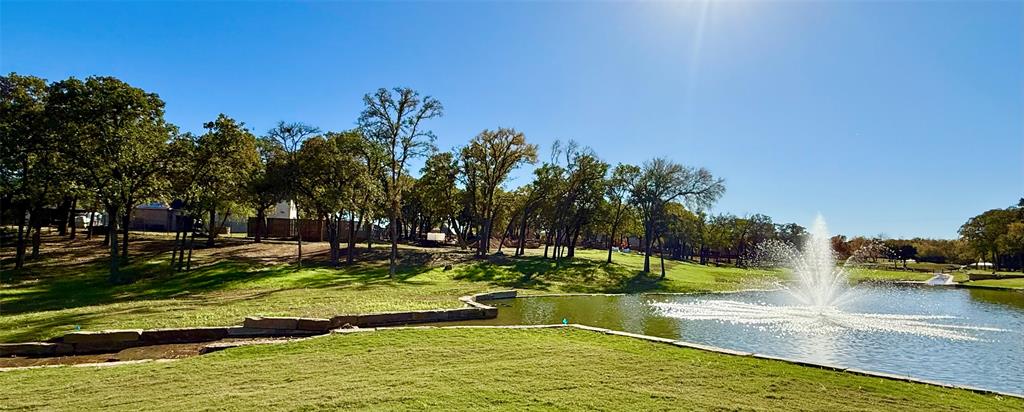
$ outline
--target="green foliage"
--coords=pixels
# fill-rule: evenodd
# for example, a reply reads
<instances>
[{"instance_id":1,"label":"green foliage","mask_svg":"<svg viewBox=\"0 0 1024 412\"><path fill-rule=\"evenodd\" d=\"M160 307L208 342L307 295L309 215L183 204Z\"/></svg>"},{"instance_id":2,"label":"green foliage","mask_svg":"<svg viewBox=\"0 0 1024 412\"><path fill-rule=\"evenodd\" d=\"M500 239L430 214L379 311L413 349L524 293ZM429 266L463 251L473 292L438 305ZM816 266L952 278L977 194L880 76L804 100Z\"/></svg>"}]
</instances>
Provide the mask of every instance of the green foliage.
<instances>
[{"instance_id":1,"label":"green foliage","mask_svg":"<svg viewBox=\"0 0 1024 412\"><path fill-rule=\"evenodd\" d=\"M439 101L429 96L422 97L414 90L407 88L395 88L393 92L381 87L375 92L364 96L364 109L358 120L359 128L368 141L377 146L383 155L384 189L387 201L386 209L389 221L391 244L390 270L393 276L397 266L398 220L401 216L402 200L401 178L405 173L407 161L411 158L423 156L434 150L433 142L436 138L430 130L419 127L422 121L443 116L443 107Z\"/></svg>"},{"instance_id":2,"label":"green foliage","mask_svg":"<svg viewBox=\"0 0 1024 412\"><path fill-rule=\"evenodd\" d=\"M167 186L165 175L171 161L168 142L177 132L177 128L163 121L164 103L157 95L129 85L113 77L90 77L83 81L73 78L51 84L47 112L50 121L60 125L59 132L68 157L75 163L84 181L107 211L112 237L120 219L126 221L134 207L147 200L157 198ZM115 283L122 281L118 274L117 242L112 240L110 278ZM122 257L127 257L127 236L125 236Z\"/></svg>"},{"instance_id":3,"label":"green foliage","mask_svg":"<svg viewBox=\"0 0 1024 412\"><path fill-rule=\"evenodd\" d=\"M993 269L997 270L1002 267L1013 267L1024 270L1024 225L1024 207L1018 206L1012 206L1005 209L993 209L971 218L960 228L960 235L970 249L974 252L972 257L982 261L988 259L994 264Z\"/></svg>"},{"instance_id":4,"label":"green foliage","mask_svg":"<svg viewBox=\"0 0 1024 412\"><path fill-rule=\"evenodd\" d=\"M175 161L170 173L173 198L167 200L181 200L187 213L195 218L202 218L207 213L221 212L225 216L243 210L248 206L244 200L257 171L265 172L255 136L245 129L244 125L221 113L216 120L203 125L207 132L199 136L184 133L171 142L171 152ZM217 232L217 221L207 221L211 241Z\"/></svg>"},{"instance_id":5,"label":"green foliage","mask_svg":"<svg viewBox=\"0 0 1024 412\"><path fill-rule=\"evenodd\" d=\"M510 128L500 128L494 131L485 129L472 139L461 151L461 158L463 165L463 171L474 184L474 189L480 192L474 197L476 204L472 210L480 212L476 219L481 228L479 238L477 254L482 256L489 253L494 223L498 211L495 204L497 193L512 171L523 164L536 162L537 145L527 144L523 133Z\"/></svg>"},{"instance_id":6,"label":"green foliage","mask_svg":"<svg viewBox=\"0 0 1024 412\"><path fill-rule=\"evenodd\" d=\"M713 203L724 193L725 188L723 179L713 177L709 171L680 165L663 158L655 158L645 163L639 176L634 182L631 191L631 198L634 205L638 210L644 229L645 272L649 272L649 261L653 240L658 237L660 223L664 220L666 204L678 200L698 210Z\"/></svg>"}]
</instances>

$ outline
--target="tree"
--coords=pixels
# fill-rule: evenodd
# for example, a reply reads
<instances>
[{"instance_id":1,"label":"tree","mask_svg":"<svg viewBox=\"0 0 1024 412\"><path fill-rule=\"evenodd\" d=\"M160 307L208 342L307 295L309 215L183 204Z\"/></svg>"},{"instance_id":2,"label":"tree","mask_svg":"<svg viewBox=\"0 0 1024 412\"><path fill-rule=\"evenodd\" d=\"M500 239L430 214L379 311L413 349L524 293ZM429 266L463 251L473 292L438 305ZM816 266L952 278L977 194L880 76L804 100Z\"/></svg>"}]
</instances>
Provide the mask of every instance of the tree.
<instances>
[{"instance_id":1,"label":"tree","mask_svg":"<svg viewBox=\"0 0 1024 412\"><path fill-rule=\"evenodd\" d=\"M124 282L119 273L119 262L128 258L128 225L133 207L157 194L165 184L164 175L168 160L168 140L177 133L176 128L163 120L164 103L157 95L129 85L113 77L89 77L84 82L73 78L50 85L50 120L61 125L61 133L70 144L67 152L79 166L87 184L95 190L97 199L102 203L108 215L110 241L110 280L114 283ZM116 236L119 220L124 224L124 235L119 260Z\"/></svg>"},{"instance_id":2,"label":"tree","mask_svg":"<svg viewBox=\"0 0 1024 412\"><path fill-rule=\"evenodd\" d=\"M244 196L248 205L255 210L257 227L254 231L254 243L260 243L267 228L266 215L270 208L279 202L285 200L285 190L288 183L283 178L286 169L284 148L271 139L263 137L256 140L257 161L246 183L246 188Z\"/></svg>"},{"instance_id":3,"label":"tree","mask_svg":"<svg viewBox=\"0 0 1024 412\"><path fill-rule=\"evenodd\" d=\"M657 223L663 214L666 203L679 199L684 203L698 208L709 206L723 194L725 189L723 180L712 176L710 172L703 168L697 169L680 165L663 158L656 158L645 163L631 190L631 198L640 215L644 228L644 249L645 255L644 272L649 274L652 239L656 236ZM665 276L664 270L661 277Z\"/></svg>"},{"instance_id":4,"label":"tree","mask_svg":"<svg viewBox=\"0 0 1024 412\"><path fill-rule=\"evenodd\" d=\"M386 178L385 185L391 242L391 250L389 262L389 276L394 277L397 264L397 245L398 239L397 222L401 213L401 200L400 180L409 159L425 155L434 149L433 143L435 136L431 131L421 128L420 124L425 120L440 117L443 113L443 107L439 101L429 96L421 98L418 92L408 88L396 88L392 91L382 88L373 93L365 95L363 100L365 107L358 120L359 128L367 139L380 147L384 153Z\"/></svg>"},{"instance_id":5,"label":"tree","mask_svg":"<svg viewBox=\"0 0 1024 412\"><path fill-rule=\"evenodd\" d=\"M330 249L331 265L337 267L340 255L340 224L344 210L352 210L353 189L362 182L362 164L357 156L354 145L358 145L362 139L357 133L344 132L342 133L328 133L323 137L313 137L304 142L296 157L297 162L301 167L295 186L299 202L315 212L316 216L326 222Z\"/></svg>"},{"instance_id":6,"label":"tree","mask_svg":"<svg viewBox=\"0 0 1024 412\"><path fill-rule=\"evenodd\" d=\"M562 257L562 246L566 247L565 257L573 258L578 239L583 229L592 223L597 215L598 209L606 191L605 187L608 164L602 161L589 149L574 151L567 151L567 172L565 189L556 209L556 227L557 233L555 245L556 257Z\"/></svg>"},{"instance_id":7,"label":"tree","mask_svg":"<svg viewBox=\"0 0 1024 412\"><path fill-rule=\"evenodd\" d=\"M479 205L481 228L479 235L477 256L485 256L489 251L495 212L495 194L511 172L522 164L536 162L537 146L526 143L524 134L513 129L500 128L494 131L488 130L482 131L470 141L469 145L462 149L462 158L466 174L474 173L480 195L478 199Z\"/></svg>"},{"instance_id":8,"label":"tree","mask_svg":"<svg viewBox=\"0 0 1024 412\"><path fill-rule=\"evenodd\" d=\"M240 123L221 113L216 120L203 124L207 132L198 138L194 168L206 170L200 175L197 183L199 192L198 202L209 214L207 247L213 247L216 236L223 223L232 212L232 208L238 208L243 203L238 200L244 198L246 186L260 163L255 136L244 128L244 123ZM216 222L217 211L223 211L223 217L220 226Z\"/></svg>"},{"instance_id":9,"label":"tree","mask_svg":"<svg viewBox=\"0 0 1024 412\"><path fill-rule=\"evenodd\" d=\"M993 269L998 270L1000 266L1000 247L999 238L1007 232L1009 223L1013 221L1015 213L1010 209L992 209L969 219L959 230L961 237L965 239L970 247L976 252L978 257L983 260L987 257L992 257Z\"/></svg>"},{"instance_id":10,"label":"tree","mask_svg":"<svg viewBox=\"0 0 1024 412\"><path fill-rule=\"evenodd\" d=\"M787 244L794 246L802 245L807 234L807 229L797 223L789 223L787 224L777 224L776 227L777 236L779 240Z\"/></svg>"},{"instance_id":11,"label":"tree","mask_svg":"<svg viewBox=\"0 0 1024 412\"><path fill-rule=\"evenodd\" d=\"M298 195L297 183L304 168L300 161L298 153L304 141L321 132L318 128L299 122L287 123L280 120L275 127L268 131L265 138L271 141L281 149L281 158L279 170L281 182L280 193L284 199L294 200ZM299 224L297 242L298 266L301 267L302 261L302 220L298 220Z\"/></svg>"},{"instance_id":12,"label":"tree","mask_svg":"<svg viewBox=\"0 0 1024 412\"><path fill-rule=\"evenodd\" d=\"M1024 272L1024 219L1008 223L1006 232L1000 236L997 242L1000 248L1008 253L1016 255L1018 268Z\"/></svg>"},{"instance_id":13,"label":"tree","mask_svg":"<svg viewBox=\"0 0 1024 412\"><path fill-rule=\"evenodd\" d=\"M48 92L46 80L32 76L22 76L12 73L0 78L0 191L11 199L18 228L17 233L15 266L18 270L24 266L27 243L25 229L26 225L25 218L29 211L37 208L41 201L45 201L44 193L48 186L45 174L47 168L44 159L52 147L52 140L47 132L46 111ZM33 225L28 224L30 233Z\"/></svg>"},{"instance_id":14,"label":"tree","mask_svg":"<svg viewBox=\"0 0 1024 412\"><path fill-rule=\"evenodd\" d=\"M640 168L634 165L624 164L619 164L613 169L611 177L606 187L606 197L609 204L609 233L607 263L612 263L612 251L617 234L617 230L630 203L630 190L636 180L640 174Z\"/></svg>"},{"instance_id":15,"label":"tree","mask_svg":"<svg viewBox=\"0 0 1024 412\"><path fill-rule=\"evenodd\" d=\"M462 225L458 222L461 192L456 184L459 174L458 160L454 154L449 152L439 152L428 157L421 171L421 176L418 182L422 196L427 200L423 205L426 214L431 217L433 221L441 225L447 225L459 238L460 245L465 246L465 241L459 229Z\"/></svg>"}]
</instances>

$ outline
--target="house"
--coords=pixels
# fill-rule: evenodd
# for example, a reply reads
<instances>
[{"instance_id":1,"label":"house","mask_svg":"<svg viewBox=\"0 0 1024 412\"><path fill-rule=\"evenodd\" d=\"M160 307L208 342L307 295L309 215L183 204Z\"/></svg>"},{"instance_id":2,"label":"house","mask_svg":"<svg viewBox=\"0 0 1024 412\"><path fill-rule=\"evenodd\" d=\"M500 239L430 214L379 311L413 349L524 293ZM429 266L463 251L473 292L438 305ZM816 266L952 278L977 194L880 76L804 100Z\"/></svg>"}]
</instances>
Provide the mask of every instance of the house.
<instances>
[{"instance_id":1,"label":"house","mask_svg":"<svg viewBox=\"0 0 1024 412\"><path fill-rule=\"evenodd\" d=\"M294 201L288 200L286 201L282 201L275 205L273 211L267 215L267 218L290 219L297 219L298 215L296 206Z\"/></svg>"},{"instance_id":2,"label":"house","mask_svg":"<svg viewBox=\"0 0 1024 412\"><path fill-rule=\"evenodd\" d=\"M176 210L173 209L165 203L161 202L153 202L138 206L133 210L129 224L129 229L139 231L164 231L162 232L174 231L178 226L180 217Z\"/></svg>"}]
</instances>

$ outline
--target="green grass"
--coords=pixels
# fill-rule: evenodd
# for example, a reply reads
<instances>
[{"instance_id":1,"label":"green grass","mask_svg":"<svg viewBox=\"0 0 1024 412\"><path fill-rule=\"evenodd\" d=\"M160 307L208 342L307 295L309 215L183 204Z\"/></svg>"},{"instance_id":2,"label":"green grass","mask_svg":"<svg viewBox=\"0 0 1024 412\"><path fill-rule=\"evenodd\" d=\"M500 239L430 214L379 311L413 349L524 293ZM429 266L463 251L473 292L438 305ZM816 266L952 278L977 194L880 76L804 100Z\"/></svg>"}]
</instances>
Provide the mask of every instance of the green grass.
<instances>
[{"instance_id":1,"label":"green grass","mask_svg":"<svg viewBox=\"0 0 1024 412\"><path fill-rule=\"evenodd\" d=\"M298 268L289 264L269 265L214 250L198 269L185 273L168 271L165 252L140 253L125 273L136 281L126 285L109 285L104 262L52 257L32 263L24 273L3 273L0 296L0 343L48 339L80 328L86 330L235 325L248 315L330 317L339 314L458 307L458 296L497 289L516 288L528 294L557 293L701 292L773 287L784 275L778 271L706 265L666 260L666 279L657 279L661 262L652 258L652 275L642 275L643 256L615 252L613 264L605 264L606 251L580 249L575 259L556 262L540 257L541 250L530 250L526 257L466 261L445 272L438 263L430 263L432 254L460 254L456 251L405 248L402 252L406 264L395 279L388 278L385 261L377 257L338 269L321 266ZM929 274L900 271L871 270L854 272L852 279L925 280Z\"/></svg>"},{"instance_id":2,"label":"green grass","mask_svg":"<svg viewBox=\"0 0 1024 412\"><path fill-rule=\"evenodd\" d=\"M855 282L864 281L924 281L934 276L930 273L896 270L876 269L856 268L848 271L850 280Z\"/></svg>"},{"instance_id":3,"label":"green grass","mask_svg":"<svg viewBox=\"0 0 1024 412\"><path fill-rule=\"evenodd\" d=\"M967 285L988 287L1005 288L1024 289L1024 278L1014 278L1012 279L996 279L973 281L966 283Z\"/></svg>"},{"instance_id":4,"label":"green grass","mask_svg":"<svg viewBox=\"0 0 1024 412\"><path fill-rule=\"evenodd\" d=\"M167 271L168 264L158 255L137 258L124 272L136 281L126 285L109 285L104 262L71 265L52 261L35 262L36 269L4 278L4 286L0 291L0 341L9 342L48 339L80 328L87 330L231 325L239 324L246 315L328 317L339 314L458 307L458 296L502 288L524 289L527 293L668 291L673 292L713 291L760 287L777 278L778 273L730 268L721 268L667 261L668 277L662 281L641 274L642 256L617 254L613 265L604 264L602 250L580 250L575 260L566 260L559 264L536 255L461 263L449 272L423 262L426 258L417 252L405 249L406 259L415 263L402 267L395 279L388 278L385 261L374 260L336 269L322 266L299 269L293 265L261 265L239 259L223 260L184 273ZM527 280L522 273L534 274Z\"/></svg>"},{"instance_id":5,"label":"green grass","mask_svg":"<svg viewBox=\"0 0 1024 412\"><path fill-rule=\"evenodd\" d=\"M330 336L287 344L237 348L213 354L170 362L102 367L64 367L0 372L0 405L12 409L79 410L263 410L298 409L477 410L481 409L600 410L923 410L1021 410L1024 400L842 373L778 362L712 353L573 329L519 330L495 329L429 329L425 330L394 330Z\"/></svg>"}]
</instances>

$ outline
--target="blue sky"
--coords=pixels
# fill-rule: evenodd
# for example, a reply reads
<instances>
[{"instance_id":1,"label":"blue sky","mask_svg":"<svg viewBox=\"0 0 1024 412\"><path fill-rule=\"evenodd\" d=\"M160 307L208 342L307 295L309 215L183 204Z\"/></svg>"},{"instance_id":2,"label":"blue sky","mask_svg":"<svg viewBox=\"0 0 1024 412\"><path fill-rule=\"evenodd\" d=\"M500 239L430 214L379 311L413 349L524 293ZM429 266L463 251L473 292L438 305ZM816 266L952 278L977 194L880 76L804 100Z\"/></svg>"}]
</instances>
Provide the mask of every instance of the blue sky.
<instances>
[{"instance_id":1,"label":"blue sky","mask_svg":"<svg viewBox=\"0 0 1024 412\"><path fill-rule=\"evenodd\" d=\"M638 3L531 2L275 3L47 3L3 1L0 5L0 70L57 79L108 74L158 94L167 102L167 119L192 132L223 111L261 134L279 120L306 122L330 131L351 128L360 110L362 95L379 87L409 86L440 99L447 115L429 123L443 151L462 144L483 128L516 127L547 152L554 139L574 139L593 148L605 161L638 163L658 155L705 168L726 179L728 191L712 212L766 213L778 221L809 225L817 212L825 215L834 233L952 238L965 219L989 208L1006 207L1024 195L1024 2L841 1ZM524 183L530 172L524 168L510 185Z\"/></svg>"}]
</instances>

